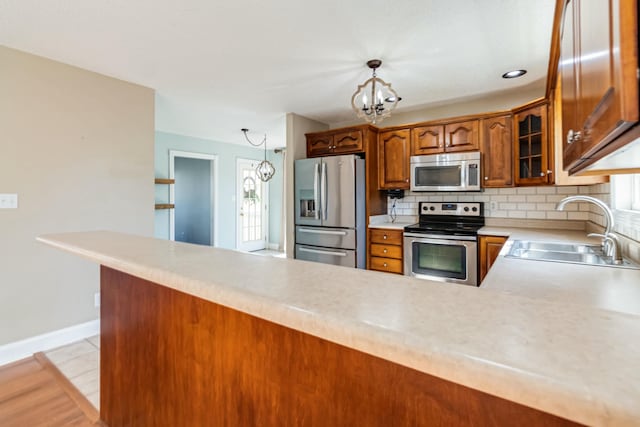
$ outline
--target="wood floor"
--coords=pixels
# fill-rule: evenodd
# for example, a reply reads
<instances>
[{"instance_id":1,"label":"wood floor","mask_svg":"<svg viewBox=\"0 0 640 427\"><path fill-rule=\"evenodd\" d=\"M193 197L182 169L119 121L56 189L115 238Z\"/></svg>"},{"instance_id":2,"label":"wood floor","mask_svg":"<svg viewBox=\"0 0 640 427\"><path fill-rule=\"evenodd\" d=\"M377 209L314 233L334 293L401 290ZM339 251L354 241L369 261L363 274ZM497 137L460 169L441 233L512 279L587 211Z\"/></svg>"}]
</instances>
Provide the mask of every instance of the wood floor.
<instances>
[{"instance_id":1,"label":"wood floor","mask_svg":"<svg viewBox=\"0 0 640 427\"><path fill-rule=\"evenodd\" d=\"M0 367L0 426L6 427L43 426L51 427L64 426L101 426L98 412L89 402L57 369L42 353L38 353L32 357Z\"/></svg>"}]
</instances>

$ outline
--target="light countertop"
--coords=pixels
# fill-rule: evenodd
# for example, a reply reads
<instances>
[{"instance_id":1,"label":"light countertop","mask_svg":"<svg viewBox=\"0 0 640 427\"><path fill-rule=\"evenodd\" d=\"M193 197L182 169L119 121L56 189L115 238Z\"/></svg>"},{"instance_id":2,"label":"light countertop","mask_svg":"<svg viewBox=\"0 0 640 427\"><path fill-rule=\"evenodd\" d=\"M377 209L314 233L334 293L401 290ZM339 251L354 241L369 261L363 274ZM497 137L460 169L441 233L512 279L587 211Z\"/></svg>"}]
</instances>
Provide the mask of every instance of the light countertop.
<instances>
[{"instance_id":1,"label":"light countertop","mask_svg":"<svg viewBox=\"0 0 640 427\"><path fill-rule=\"evenodd\" d=\"M481 289L499 290L511 294L552 301L561 301L567 304L575 304L640 315L640 270L606 266L596 266L511 258L505 256L513 240L555 241L582 242L597 245L600 239L587 238L584 231L513 228L505 227L485 227L478 232L482 235L492 235L509 237L507 244L481 284Z\"/></svg>"},{"instance_id":2,"label":"light countertop","mask_svg":"<svg viewBox=\"0 0 640 427\"><path fill-rule=\"evenodd\" d=\"M414 224L418 222L417 217L408 215L397 216L393 221L389 215L378 215L369 217L369 221L368 228L393 229L399 230L403 230L405 226Z\"/></svg>"},{"instance_id":3,"label":"light countertop","mask_svg":"<svg viewBox=\"0 0 640 427\"><path fill-rule=\"evenodd\" d=\"M499 289L500 280L519 282L531 279L531 272L500 278L499 268L490 272L490 286L479 288L426 281L407 277L296 260L264 257L227 250L109 232L82 232L40 236L40 241L103 265L304 332L491 394L589 425L638 425L640 418L640 316L572 303L562 298L551 300ZM574 267L565 267L564 274L572 273ZM519 269L511 265L509 272Z\"/></svg>"}]
</instances>

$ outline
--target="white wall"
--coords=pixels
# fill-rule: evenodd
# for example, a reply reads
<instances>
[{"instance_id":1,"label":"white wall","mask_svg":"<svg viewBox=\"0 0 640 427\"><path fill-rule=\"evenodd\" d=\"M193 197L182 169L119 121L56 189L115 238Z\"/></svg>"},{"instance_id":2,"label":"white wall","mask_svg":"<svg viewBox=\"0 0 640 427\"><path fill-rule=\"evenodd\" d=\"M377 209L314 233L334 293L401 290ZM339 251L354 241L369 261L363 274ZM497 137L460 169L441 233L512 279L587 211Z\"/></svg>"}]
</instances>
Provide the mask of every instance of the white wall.
<instances>
[{"instance_id":1,"label":"white wall","mask_svg":"<svg viewBox=\"0 0 640 427\"><path fill-rule=\"evenodd\" d=\"M96 319L99 314L94 305L94 294L99 289L98 266L36 242L36 236L46 233L104 229L151 236L153 229L153 161L154 95L153 90L0 46L0 193L18 193L19 209L0 210L0 326L0 345Z\"/></svg>"}]
</instances>

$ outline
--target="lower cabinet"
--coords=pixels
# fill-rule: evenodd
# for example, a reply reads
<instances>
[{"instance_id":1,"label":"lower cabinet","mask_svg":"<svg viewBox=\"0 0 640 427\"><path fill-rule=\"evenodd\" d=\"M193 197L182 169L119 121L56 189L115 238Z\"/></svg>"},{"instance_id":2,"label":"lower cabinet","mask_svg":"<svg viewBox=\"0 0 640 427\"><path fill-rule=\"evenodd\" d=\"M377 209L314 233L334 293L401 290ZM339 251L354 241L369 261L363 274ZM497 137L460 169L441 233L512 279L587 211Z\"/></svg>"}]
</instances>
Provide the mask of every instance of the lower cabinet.
<instances>
[{"instance_id":1,"label":"lower cabinet","mask_svg":"<svg viewBox=\"0 0 640 427\"><path fill-rule=\"evenodd\" d=\"M501 249L508 238L503 236L481 236L479 238L479 282L480 284L497 258Z\"/></svg>"},{"instance_id":2,"label":"lower cabinet","mask_svg":"<svg viewBox=\"0 0 640 427\"><path fill-rule=\"evenodd\" d=\"M401 274L403 274L403 230L387 229L377 229L373 228L369 229L370 245L369 250L370 264L370 269L380 271Z\"/></svg>"}]
</instances>

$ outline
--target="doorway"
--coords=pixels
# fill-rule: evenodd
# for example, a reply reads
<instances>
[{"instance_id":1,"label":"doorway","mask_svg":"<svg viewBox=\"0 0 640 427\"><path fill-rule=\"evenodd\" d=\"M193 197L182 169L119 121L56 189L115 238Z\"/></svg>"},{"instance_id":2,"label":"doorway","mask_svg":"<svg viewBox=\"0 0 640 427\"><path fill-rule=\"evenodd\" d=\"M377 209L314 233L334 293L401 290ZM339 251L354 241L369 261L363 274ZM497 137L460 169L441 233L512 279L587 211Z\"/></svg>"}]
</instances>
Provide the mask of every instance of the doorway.
<instances>
[{"instance_id":1,"label":"doorway","mask_svg":"<svg viewBox=\"0 0 640 427\"><path fill-rule=\"evenodd\" d=\"M217 216L216 212L217 178L217 156L206 154L175 151L170 151L170 178L176 180L170 191L170 200L175 206L170 215L170 240L212 246L217 246Z\"/></svg>"},{"instance_id":2,"label":"doorway","mask_svg":"<svg viewBox=\"0 0 640 427\"><path fill-rule=\"evenodd\" d=\"M255 171L260 160L237 159L236 194L237 206L236 210L237 222L237 232L236 245L238 250L247 251L257 251L267 247L269 225L268 220L268 185L259 179Z\"/></svg>"}]
</instances>

